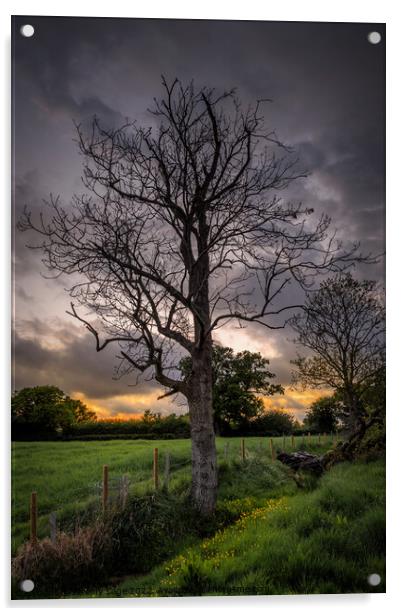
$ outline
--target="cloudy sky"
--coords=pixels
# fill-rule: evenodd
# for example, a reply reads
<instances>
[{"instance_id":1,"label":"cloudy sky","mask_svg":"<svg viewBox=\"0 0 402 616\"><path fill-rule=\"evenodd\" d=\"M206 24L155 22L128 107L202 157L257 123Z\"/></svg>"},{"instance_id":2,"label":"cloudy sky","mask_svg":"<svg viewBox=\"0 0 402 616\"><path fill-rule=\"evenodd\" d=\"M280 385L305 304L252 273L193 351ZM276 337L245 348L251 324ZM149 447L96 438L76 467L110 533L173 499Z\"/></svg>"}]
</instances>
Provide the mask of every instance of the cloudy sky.
<instances>
[{"instance_id":1,"label":"cloudy sky","mask_svg":"<svg viewBox=\"0 0 402 616\"><path fill-rule=\"evenodd\" d=\"M13 24L14 134L14 208L16 220L25 204L36 213L43 208L43 202L52 192L67 201L75 193L81 193L81 160L76 149L73 120L85 124L96 114L107 125L119 126L127 117L148 124L147 108L161 93L161 75L220 89L236 87L240 98L246 103L262 98L272 99L265 118L282 140L293 145L310 177L292 185L287 198L330 215L334 226L345 242L358 240L365 252L381 253L384 248L384 63L385 59L384 26L377 24L323 24L301 23L27 17L16 17ZM102 416L140 415L146 408L169 412L184 410L174 402L156 401L161 389L150 380L134 385L133 379L112 380L116 352L111 348L96 354L91 334L65 313L69 306L66 281L45 279L39 254L25 247L29 236L15 232L14 388L51 383L85 400ZM270 359L272 370L285 387L290 381L290 360L297 354L290 331L270 331L254 325L240 330L230 326L220 330L215 339L236 349L257 350ZM301 415L318 392L298 392L287 388L285 395L268 402ZM357 270L356 275L379 280L383 278L383 262ZM18 33L22 24L32 23L36 31L32 38L24 38ZM367 34L375 29L384 37L379 45L369 44Z\"/></svg>"}]
</instances>

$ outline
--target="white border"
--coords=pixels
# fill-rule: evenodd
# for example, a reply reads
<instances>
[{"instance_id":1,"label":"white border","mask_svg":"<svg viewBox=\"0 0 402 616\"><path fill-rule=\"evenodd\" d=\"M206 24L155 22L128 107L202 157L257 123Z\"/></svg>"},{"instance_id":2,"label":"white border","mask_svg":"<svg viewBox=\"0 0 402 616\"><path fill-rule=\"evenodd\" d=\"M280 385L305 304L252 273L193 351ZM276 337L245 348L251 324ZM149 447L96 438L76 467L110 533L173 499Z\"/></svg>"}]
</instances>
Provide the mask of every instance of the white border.
<instances>
[{"instance_id":1,"label":"white border","mask_svg":"<svg viewBox=\"0 0 402 616\"><path fill-rule=\"evenodd\" d=\"M272 609L283 614L313 615L325 612L328 616L340 612L378 616L378 610L388 610L398 606L401 571L401 483L398 456L402 434L402 410L398 404L398 386L401 380L401 292L402 285L400 248L402 220L399 214L401 195L401 97L400 60L402 56L400 43L401 13L397 3L390 0L362 1L338 0L332 4L313 0L278 2L256 1L252 3L235 4L233 0L204 0L200 3L185 3L175 0L136 4L128 1L107 3L74 0L61 4L45 0L5 2L1 6L3 86L4 95L1 99L2 135L7 135L1 147L3 200L0 209L0 229L2 233L0 268L3 294L1 303L2 347L0 371L2 383L2 420L3 450L1 467L3 479L9 476L9 431L10 359L9 347L10 335L10 311L8 299L10 295L9 253L10 249L10 79L10 15L49 15L225 19L257 19L294 21L387 22L387 255L388 345L388 414L387 441L388 445L387 516L388 553L387 562L387 595L356 595L306 596L175 599L100 600L9 602L9 479L2 482L3 486L1 513L3 545L0 576L2 604L17 614L26 609L60 608L71 610L78 614L97 609L132 609L149 612L164 610L201 612L228 609L232 615L243 614L247 608L259 613Z\"/></svg>"}]
</instances>

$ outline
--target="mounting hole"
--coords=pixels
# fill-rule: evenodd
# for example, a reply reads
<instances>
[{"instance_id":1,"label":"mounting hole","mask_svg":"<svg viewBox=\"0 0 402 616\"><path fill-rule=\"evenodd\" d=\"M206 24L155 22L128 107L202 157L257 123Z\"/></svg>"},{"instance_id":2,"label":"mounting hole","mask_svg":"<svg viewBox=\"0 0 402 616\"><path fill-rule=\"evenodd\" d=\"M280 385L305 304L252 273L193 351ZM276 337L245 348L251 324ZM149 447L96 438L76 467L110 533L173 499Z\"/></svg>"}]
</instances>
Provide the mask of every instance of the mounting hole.
<instances>
[{"instance_id":1,"label":"mounting hole","mask_svg":"<svg viewBox=\"0 0 402 616\"><path fill-rule=\"evenodd\" d=\"M376 31L373 31L369 33L367 37L369 42L374 45L379 44L381 41L381 35L380 33Z\"/></svg>"},{"instance_id":2,"label":"mounting hole","mask_svg":"<svg viewBox=\"0 0 402 616\"><path fill-rule=\"evenodd\" d=\"M32 592L32 591L34 588L34 583L32 580L28 579L24 580L23 580L20 585L21 590L25 592Z\"/></svg>"},{"instance_id":3,"label":"mounting hole","mask_svg":"<svg viewBox=\"0 0 402 616\"><path fill-rule=\"evenodd\" d=\"M33 36L35 31L33 26L29 24L24 24L26 25L21 26L20 31L21 35L25 37L29 38Z\"/></svg>"},{"instance_id":4,"label":"mounting hole","mask_svg":"<svg viewBox=\"0 0 402 616\"><path fill-rule=\"evenodd\" d=\"M381 577L379 574L373 573L375 574L370 574L367 579L369 585L374 586L378 586L381 582Z\"/></svg>"}]
</instances>

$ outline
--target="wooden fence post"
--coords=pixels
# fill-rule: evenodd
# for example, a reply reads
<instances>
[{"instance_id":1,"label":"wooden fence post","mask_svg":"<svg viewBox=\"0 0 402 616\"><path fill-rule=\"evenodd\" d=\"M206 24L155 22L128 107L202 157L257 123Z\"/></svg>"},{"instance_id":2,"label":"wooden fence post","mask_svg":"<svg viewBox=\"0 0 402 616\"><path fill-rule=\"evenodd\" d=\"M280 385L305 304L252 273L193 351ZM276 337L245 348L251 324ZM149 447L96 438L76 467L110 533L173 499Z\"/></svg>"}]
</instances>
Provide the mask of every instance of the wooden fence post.
<instances>
[{"instance_id":1,"label":"wooden fence post","mask_svg":"<svg viewBox=\"0 0 402 616\"><path fill-rule=\"evenodd\" d=\"M108 504L109 492L109 469L108 465L103 465L103 482L102 499L102 503L103 513L105 513L107 509Z\"/></svg>"},{"instance_id":2,"label":"wooden fence post","mask_svg":"<svg viewBox=\"0 0 402 616\"><path fill-rule=\"evenodd\" d=\"M292 433L291 440L291 444L293 450L295 447L295 439L293 434Z\"/></svg>"},{"instance_id":3,"label":"wooden fence post","mask_svg":"<svg viewBox=\"0 0 402 616\"><path fill-rule=\"evenodd\" d=\"M57 519L56 514L57 513L53 512L49 515L50 535L50 536L52 543L56 543L57 529Z\"/></svg>"},{"instance_id":4,"label":"wooden fence post","mask_svg":"<svg viewBox=\"0 0 402 616\"><path fill-rule=\"evenodd\" d=\"M37 493L32 491L30 502L30 537L31 543L37 543Z\"/></svg>"},{"instance_id":5,"label":"wooden fence post","mask_svg":"<svg viewBox=\"0 0 402 616\"><path fill-rule=\"evenodd\" d=\"M318 443L320 446L321 442L321 436L322 435L318 434Z\"/></svg>"},{"instance_id":6,"label":"wooden fence post","mask_svg":"<svg viewBox=\"0 0 402 616\"><path fill-rule=\"evenodd\" d=\"M285 450L286 444L286 438L284 433L283 435L283 450Z\"/></svg>"},{"instance_id":7,"label":"wooden fence post","mask_svg":"<svg viewBox=\"0 0 402 616\"><path fill-rule=\"evenodd\" d=\"M323 436L323 444L327 443L326 442L326 434L324 431Z\"/></svg>"},{"instance_id":8,"label":"wooden fence post","mask_svg":"<svg viewBox=\"0 0 402 616\"><path fill-rule=\"evenodd\" d=\"M241 440L241 455L242 461L245 461L245 440L243 437Z\"/></svg>"},{"instance_id":9,"label":"wooden fence post","mask_svg":"<svg viewBox=\"0 0 402 616\"><path fill-rule=\"evenodd\" d=\"M164 479L164 487L167 491L169 489L170 469L170 455L168 451L165 456L165 460Z\"/></svg>"},{"instance_id":10,"label":"wooden fence post","mask_svg":"<svg viewBox=\"0 0 402 616\"><path fill-rule=\"evenodd\" d=\"M154 448L153 457L153 477L154 489L158 491L159 485L158 464L158 448Z\"/></svg>"},{"instance_id":11,"label":"wooden fence post","mask_svg":"<svg viewBox=\"0 0 402 616\"><path fill-rule=\"evenodd\" d=\"M273 444L273 440L274 439L270 438L270 444L271 458L273 462L275 459L275 453Z\"/></svg>"},{"instance_id":12,"label":"wooden fence post","mask_svg":"<svg viewBox=\"0 0 402 616\"><path fill-rule=\"evenodd\" d=\"M308 432L308 444L311 445L311 434L312 433Z\"/></svg>"}]
</instances>

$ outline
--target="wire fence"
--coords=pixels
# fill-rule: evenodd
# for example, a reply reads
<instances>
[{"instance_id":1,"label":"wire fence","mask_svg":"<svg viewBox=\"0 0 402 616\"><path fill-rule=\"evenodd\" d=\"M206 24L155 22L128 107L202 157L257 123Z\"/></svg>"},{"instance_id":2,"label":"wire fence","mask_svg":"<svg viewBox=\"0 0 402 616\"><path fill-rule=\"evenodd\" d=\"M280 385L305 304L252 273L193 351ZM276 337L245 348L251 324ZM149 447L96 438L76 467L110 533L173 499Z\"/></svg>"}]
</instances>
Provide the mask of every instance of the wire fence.
<instances>
[{"instance_id":1,"label":"wire fence","mask_svg":"<svg viewBox=\"0 0 402 616\"><path fill-rule=\"evenodd\" d=\"M148 469L148 478L144 476L144 468L140 474L137 481L133 474L127 473L120 475L111 474L109 464L103 465L98 480L87 483L86 490L93 507L86 505L88 509L106 514L109 509L117 507L125 507L130 494L135 494L138 487L152 489L156 492L162 489L169 492L172 479L181 474L183 470L188 470L183 478L189 477L191 470L191 457L183 458L170 451L165 451L160 455L159 448L154 447L151 465ZM233 442L227 441L217 448L218 463L230 463L236 461L245 463L252 460L275 462L278 451L295 451L299 449L308 449L315 450L336 445L337 439L336 435L330 434L309 434L300 436L262 437L248 442L245 437ZM38 514L40 503L37 492L33 491L30 495L29 514L29 530L30 542L35 543L38 539ZM52 541L56 541L62 517L56 509L47 514L47 534L44 528L44 515L41 516L42 528ZM76 515L76 524L80 524L85 516Z\"/></svg>"}]
</instances>

